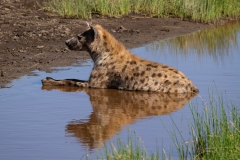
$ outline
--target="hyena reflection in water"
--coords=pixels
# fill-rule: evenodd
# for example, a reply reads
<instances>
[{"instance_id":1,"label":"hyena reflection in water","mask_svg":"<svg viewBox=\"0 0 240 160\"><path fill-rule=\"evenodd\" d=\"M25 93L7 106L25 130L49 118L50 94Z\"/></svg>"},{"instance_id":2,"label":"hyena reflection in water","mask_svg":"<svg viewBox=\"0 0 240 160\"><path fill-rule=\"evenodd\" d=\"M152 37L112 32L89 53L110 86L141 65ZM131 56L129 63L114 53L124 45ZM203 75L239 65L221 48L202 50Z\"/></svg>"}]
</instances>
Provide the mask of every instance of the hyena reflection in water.
<instances>
[{"instance_id":1,"label":"hyena reflection in water","mask_svg":"<svg viewBox=\"0 0 240 160\"><path fill-rule=\"evenodd\" d=\"M66 127L66 131L72 135L80 139L80 141L83 145L87 145L91 148L95 148L102 144L105 141L110 139L121 130L125 126L130 124L135 123L140 119L147 117L154 116L158 116L162 115L169 114L182 108L187 102L193 98L196 94L189 93L183 94L169 93L169 94L153 92L128 92L120 90L104 89L78 88L80 87L53 86L43 86L42 89L47 90L57 89L61 91L68 92L85 92L89 97L91 105L93 110L88 117L84 117L84 120L80 120L82 119L71 121ZM69 102L68 107L70 104L76 102Z\"/></svg>"},{"instance_id":2,"label":"hyena reflection in water","mask_svg":"<svg viewBox=\"0 0 240 160\"><path fill-rule=\"evenodd\" d=\"M94 63L94 66L91 73L88 81L76 80L72 79L60 80L56 80L49 77L42 80L42 85L69 86L84 87L93 88L105 88L125 90L136 91L152 91L166 93L198 93L199 90L197 88L182 72L172 67L165 65L149 61L145 59L140 58L130 52L109 33L99 25L93 26L89 25L86 31L66 41L66 45L72 50L83 51L88 51Z\"/></svg>"}]
</instances>

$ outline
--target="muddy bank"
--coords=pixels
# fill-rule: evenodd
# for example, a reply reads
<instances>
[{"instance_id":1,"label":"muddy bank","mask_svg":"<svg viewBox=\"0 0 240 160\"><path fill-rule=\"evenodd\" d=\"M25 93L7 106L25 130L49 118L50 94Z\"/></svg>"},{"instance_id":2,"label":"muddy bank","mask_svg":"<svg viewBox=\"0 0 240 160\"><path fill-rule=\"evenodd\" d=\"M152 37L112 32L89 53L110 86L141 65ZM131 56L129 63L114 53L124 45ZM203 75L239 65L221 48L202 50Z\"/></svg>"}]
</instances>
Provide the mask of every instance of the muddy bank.
<instances>
[{"instance_id":1,"label":"muddy bank","mask_svg":"<svg viewBox=\"0 0 240 160\"><path fill-rule=\"evenodd\" d=\"M78 62L78 60L82 60L90 58L87 53L70 51L64 44L65 40L81 32L86 29L85 20L77 19L64 19L45 11L38 6L42 4L37 3L33 0L29 1L19 0L4 0L0 2L0 67L0 88L9 87L11 81L25 75L31 74L31 71L36 70L41 70L51 72L51 67L64 66ZM128 48L134 48L153 41L181 35L186 34L211 27L212 26L188 21L183 21L177 18L170 18L164 19L156 18L152 18L140 15L130 15L120 18L112 18L96 16L90 21L94 24L100 24L112 34Z\"/></svg>"}]
</instances>

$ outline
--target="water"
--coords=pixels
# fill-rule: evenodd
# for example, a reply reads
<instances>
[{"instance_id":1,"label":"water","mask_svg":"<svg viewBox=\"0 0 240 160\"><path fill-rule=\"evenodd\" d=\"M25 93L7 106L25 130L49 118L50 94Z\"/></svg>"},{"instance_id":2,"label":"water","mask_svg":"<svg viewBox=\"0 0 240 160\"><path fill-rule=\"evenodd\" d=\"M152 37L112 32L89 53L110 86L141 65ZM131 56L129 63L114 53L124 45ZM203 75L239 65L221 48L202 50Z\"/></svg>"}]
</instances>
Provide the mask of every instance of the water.
<instances>
[{"instance_id":1,"label":"water","mask_svg":"<svg viewBox=\"0 0 240 160\"><path fill-rule=\"evenodd\" d=\"M25 76L20 79L13 82L13 87L9 89L0 89L0 159L80 159L85 157L87 152L94 158L94 153L103 147L103 142L116 144L117 138L127 141L129 132L135 131L137 136L143 141L148 152L156 151L157 145L162 146L163 145L166 151L172 150L173 156L177 156L177 153L163 123L166 125L169 130L172 130L172 119L182 132L185 139L187 140L189 136L188 129L188 122L191 118L191 111L187 103L190 99L193 103L199 104L199 110L203 110L202 99L207 103L209 102L209 94L213 89L215 93L224 94L227 100L232 100L238 107L240 103L240 65L239 61L240 57L239 47L240 43L240 24L234 24L227 26L203 31L150 44L139 48L133 49L131 51L141 57L157 62L163 63L174 67L183 72L200 90L199 96L193 97L187 95L178 97L169 95L141 92L132 92L113 90L64 88L56 88L42 87L40 80L48 76L58 79L71 78L75 78L87 80L93 64L90 60L81 66L73 66L61 68L57 68L55 72L49 73L34 71L40 76Z\"/></svg>"}]
</instances>

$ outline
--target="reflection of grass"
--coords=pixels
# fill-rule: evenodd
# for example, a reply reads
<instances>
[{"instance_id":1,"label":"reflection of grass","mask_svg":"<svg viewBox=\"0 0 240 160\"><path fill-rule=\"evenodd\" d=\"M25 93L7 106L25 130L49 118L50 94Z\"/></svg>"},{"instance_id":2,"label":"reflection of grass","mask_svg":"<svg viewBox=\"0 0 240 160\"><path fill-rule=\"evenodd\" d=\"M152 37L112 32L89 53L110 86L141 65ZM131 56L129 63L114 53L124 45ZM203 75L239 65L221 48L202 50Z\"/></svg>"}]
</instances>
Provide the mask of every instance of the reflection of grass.
<instances>
[{"instance_id":1,"label":"reflection of grass","mask_svg":"<svg viewBox=\"0 0 240 160\"><path fill-rule=\"evenodd\" d=\"M203 22L208 22L210 21L215 22L221 18L238 18L240 15L240 4L239 0L183 0L51 0L44 3L48 10L56 12L65 17L70 17L91 18L91 13L97 13L101 15L115 16L119 16L131 13L140 13L147 14L151 16L161 17L170 16L175 16L183 18L187 18Z\"/></svg>"},{"instance_id":2,"label":"reflection of grass","mask_svg":"<svg viewBox=\"0 0 240 160\"><path fill-rule=\"evenodd\" d=\"M240 30L240 23L235 23L237 24L231 24L219 27L220 28L209 29L201 31L191 34L177 37L161 42L156 42L150 45L149 44L147 49L148 49L154 52L166 47L171 51L171 50L176 52L174 53L186 53L184 54L190 53L192 53L188 51L193 51L198 53L198 55L205 54L209 54L217 58L219 56L230 53L231 46L236 45L236 46L239 44L237 35Z\"/></svg>"},{"instance_id":3,"label":"reflection of grass","mask_svg":"<svg viewBox=\"0 0 240 160\"><path fill-rule=\"evenodd\" d=\"M240 112L239 108L232 103L229 104L224 102L222 96L217 97L211 96L209 104L203 103L203 110L200 114L199 109L201 107L191 104L193 120L189 122L190 141L186 142L183 138L181 132L174 122L173 123L176 128L173 132L169 132L176 147L179 153L179 159L240 159ZM158 151L157 153L150 156L148 154L140 139L132 138L137 136L130 135L128 139L128 143L126 144L119 139L116 147L112 144L110 148L105 147L104 153L101 153L100 159L160 159L160 152ZM162 151L162 159L172 159L171 153L168 157L163 149ZM181 136L176 136L179 134Z\"/></svg>"}]
</instances>

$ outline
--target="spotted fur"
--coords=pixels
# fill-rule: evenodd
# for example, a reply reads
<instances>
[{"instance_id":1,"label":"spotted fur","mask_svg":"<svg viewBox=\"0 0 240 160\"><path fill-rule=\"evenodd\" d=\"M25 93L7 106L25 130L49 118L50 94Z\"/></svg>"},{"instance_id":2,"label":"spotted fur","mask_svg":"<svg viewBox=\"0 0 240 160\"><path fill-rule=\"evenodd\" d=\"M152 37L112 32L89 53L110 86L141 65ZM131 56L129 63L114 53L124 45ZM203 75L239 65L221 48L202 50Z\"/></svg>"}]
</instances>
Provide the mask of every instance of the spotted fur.
<instances>
[{"instance_id":1,"label":"spotted fur","mask_svg":"<svg viewBox=\"0 0 240 160\"><path fill-rule=\"evenodd\" d=\"M107 88L124 90L147 91L151 91L167 93L178 93L199 92L196 86L180 71L170 66L165 65L149 61L145 59L140 58L135 55L131 53L108 32L99 25L90 26L90 28L81 34L66 41L66 45L72 50L84 51L88 51L94 63L94 65L88 81L60 80L56 80L49 78L42 80L43 85L59 85L96 88Z\"/></svg>"}]
</instances>

